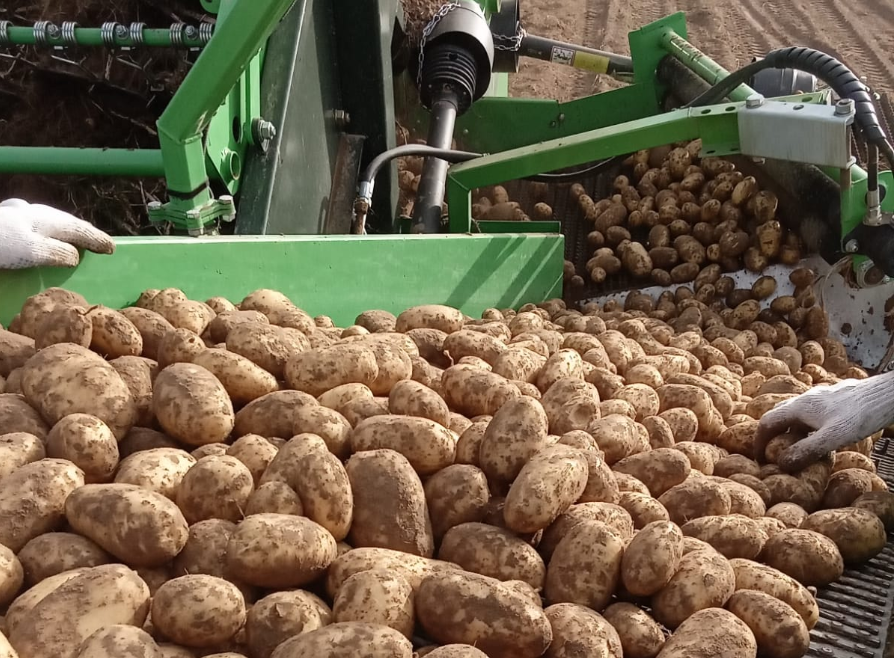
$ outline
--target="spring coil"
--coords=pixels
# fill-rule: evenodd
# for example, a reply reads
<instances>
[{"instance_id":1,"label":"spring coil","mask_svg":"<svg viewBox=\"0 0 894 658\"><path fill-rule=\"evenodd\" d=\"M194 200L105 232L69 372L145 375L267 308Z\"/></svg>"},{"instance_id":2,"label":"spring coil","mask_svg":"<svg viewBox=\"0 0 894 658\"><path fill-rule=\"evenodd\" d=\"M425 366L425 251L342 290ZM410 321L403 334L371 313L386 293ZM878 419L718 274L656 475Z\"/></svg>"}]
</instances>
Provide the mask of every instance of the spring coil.
<instances>
[{"instance_id":1,"label":"spring coil","mask_svg":"<svg viewBox=\"0 0 894 658\"><path fill-rule=\"evenodd\" d=\"M184 43L183 32L184 34L185 24L181 23L173 23L170 28L171 45L177 48L183 47Z\"/></svg>"},{"instance_id":2,"label":"spring coil","mask_svg":"<svg viewBox=\"0 0 894 658\"><path fill-rule=\"evenodd\" d=\"M77 45L76 35L75 31L79 23L72 21L66 21L62 23L61 32L62 39L65 45L69 47L73 47Z\"/></svg>"},{"instance_id":3,"label":"spring coil","mask_svg":"<svg viewBox=\"0 0 894 658\"><path fill-rule=\"evenodd\" d=\"M145 41L144 36L144 31L146 24L141 22L134 22L130 24L129 31L129 35L131 42L134 47L138 47L144 45Z\"/></svg>"},{"instance_id":4,"label":"spring coil","mask_svg":"<svg viewBox=\"0 0 894 658\"><path fill-rule=\"evenodd\" d=\"M101 27L101 38L104 45L110 48L116 46L116 32L119 24L116 22L105 22Z\"/></svg>"}]
</instances>

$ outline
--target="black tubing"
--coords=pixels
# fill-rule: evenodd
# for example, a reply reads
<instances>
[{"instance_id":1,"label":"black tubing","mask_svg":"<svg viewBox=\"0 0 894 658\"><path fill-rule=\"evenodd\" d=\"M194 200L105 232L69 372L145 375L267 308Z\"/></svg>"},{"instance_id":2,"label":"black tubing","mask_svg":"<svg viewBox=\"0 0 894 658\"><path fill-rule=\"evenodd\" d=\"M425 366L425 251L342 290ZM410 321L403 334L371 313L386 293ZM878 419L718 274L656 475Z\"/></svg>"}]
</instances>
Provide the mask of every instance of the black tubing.
<instances>
[{"instance_id":1,"label":"black tubing","mask_svg":"<svg viewBox=\"0 0 894 658\"><path fill-rule=\"evenodd\" d=\"M482 156L482 154L450 149L440 149L425 145L414 144L396 147L380 154L371 161L360 178L360 182L372 182L383 165L394 159L407 156L435 157L451 163L465 162Z\"/></svg>"}]
</instances>

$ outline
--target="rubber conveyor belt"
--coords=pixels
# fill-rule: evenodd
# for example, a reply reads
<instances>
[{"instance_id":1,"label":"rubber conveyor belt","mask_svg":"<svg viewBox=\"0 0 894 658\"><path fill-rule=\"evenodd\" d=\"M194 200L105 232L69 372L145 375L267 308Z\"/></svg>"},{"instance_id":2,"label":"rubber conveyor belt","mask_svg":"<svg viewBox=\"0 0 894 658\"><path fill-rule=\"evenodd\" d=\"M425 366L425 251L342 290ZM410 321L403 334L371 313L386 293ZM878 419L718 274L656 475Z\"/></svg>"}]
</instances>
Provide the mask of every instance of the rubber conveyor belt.
<instances>
[{"instance_id":1,"label":"rubber conveyor belt","mask_svg":"<svg viewBox=\"0 0 894 658\"><path fill-rule=\"evenodd\" d=\"M811 633L811 646L807 655L824 658L881 658L891 655L886 647L894 606L894 542L889 541L885 549L870 562L857 569L847 569L841 579L829 586L818 591L817 598L820 609L820 620ZM879 475L894 491L894 440L883 438L876 443L873 456Z\"/></svg>"}]
</instances>

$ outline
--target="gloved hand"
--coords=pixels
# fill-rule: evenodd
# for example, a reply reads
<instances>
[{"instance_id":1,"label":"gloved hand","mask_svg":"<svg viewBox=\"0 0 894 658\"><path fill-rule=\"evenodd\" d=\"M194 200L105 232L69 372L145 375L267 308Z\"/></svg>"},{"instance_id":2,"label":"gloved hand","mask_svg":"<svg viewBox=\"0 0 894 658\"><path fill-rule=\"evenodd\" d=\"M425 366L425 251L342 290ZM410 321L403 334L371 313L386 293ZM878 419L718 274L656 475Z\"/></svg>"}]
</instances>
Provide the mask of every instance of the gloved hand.
<instances>
[{"instance_id":1,"label":"gloved hand","mask_svg":"<svg viewBox=\"0 0 894 658\"><path fill-rule=\"evenodd\" d=\"M0 203L0 270L50 266L74 267L79 264L78 247L98 253L109 254L114 252L115 245L111 237L88 223L66 212L42 204L31 204L20 199L9 199Z\"/></svg>"},{"instance_id":2,"label":"gloved hand","mask_svg":"<svg viewBox=\"0 0 894 658\"><path fill-rule=\"evenodd\" d=\"M778 465L786 472L799 471L832 451L862 440L894 422L894 372L875 376L864 380L848 379L830 386L817 387L781 403L761 418L756 435L755 454L759 459L763 457L766 444L775 437L789 429L796 431L813 431L810 435L791 446L780 455Z\"/></svg>"}]
</instances>

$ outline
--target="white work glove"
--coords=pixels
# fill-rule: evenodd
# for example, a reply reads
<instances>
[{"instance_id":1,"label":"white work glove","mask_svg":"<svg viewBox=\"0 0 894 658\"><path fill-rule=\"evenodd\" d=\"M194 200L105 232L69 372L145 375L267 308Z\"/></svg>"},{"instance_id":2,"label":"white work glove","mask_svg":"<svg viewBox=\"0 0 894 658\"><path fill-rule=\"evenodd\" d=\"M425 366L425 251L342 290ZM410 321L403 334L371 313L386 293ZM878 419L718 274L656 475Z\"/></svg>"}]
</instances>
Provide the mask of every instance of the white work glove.
<instances>
[{"instance_id":1,"label":"white work glove","mask_svg":"<svg viewBox=\"0 0 894 658\"><path fill-rule=\"evenodd\" d=\"M115 245L111 237L88 223L66 212L42 204L32 204L20 199L9 199L0 203L0 270L20 269L45 266L75 267L79 264L78 247L98 253L109 254L114 253Z\"/></svg>"},{"instance_id":2,"label":"white work glove","mask_svg":"<svg viewBox=\"0 0 894 658\"><path fill-rule=\"evenodd\" d=\"M761 460L768 441L788 430L812 433L787 449L780 455L778 464L783 471L796 472L817 461L832 451L862 440L894 422L894 371L862 380L847 379L830 386L817 387L781 403L761 418L756 435L755 454Z\"/></svg>"}]
</instances>

